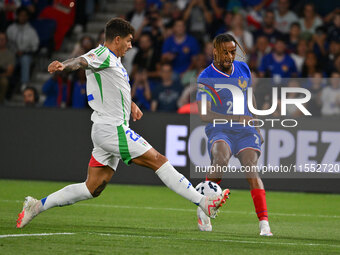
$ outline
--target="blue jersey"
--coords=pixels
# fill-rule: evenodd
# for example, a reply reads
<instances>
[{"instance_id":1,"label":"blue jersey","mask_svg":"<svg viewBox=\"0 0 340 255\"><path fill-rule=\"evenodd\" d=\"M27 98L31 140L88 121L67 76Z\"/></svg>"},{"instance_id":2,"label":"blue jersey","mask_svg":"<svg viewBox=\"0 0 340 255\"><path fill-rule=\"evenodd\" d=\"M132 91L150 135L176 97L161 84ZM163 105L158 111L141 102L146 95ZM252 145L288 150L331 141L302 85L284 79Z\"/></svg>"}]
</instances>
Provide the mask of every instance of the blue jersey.
<instances>
[{"instance_id":1,"label":"blue jersey","mask_svg":"<svg viewBox=\"0 0 340 255\"><path fill-rule=\"evenodd\" d=\"M227 84L235 86L242 92L243 96L244 111L244 115L252 116L248 108L247 99L247 90L251 85L251 76L250 71L246 63L237 61L234 61L232 65L232 71L230 75L224 73L216 68L213 63L203 70L199 76L197 82L198 84L197 101L201 101L202 95L206 94L207 101L211 101L211 109L212 111L226 115L234 115L234 99L232 94L229 89L224 89L216 88L216 84ZM242 125L234 125L230 128L229 122L228 124L215 126L218 128L226 129L247 129L252 128L248 126L244 127ZM213 128L213 124L208 124L207 129Z\"/></svg>"},{"instance_id":2,"label":"blue jersey","mask_svg":"<svg viewBox=\"0 0 340 255\"><path fill-rule=\"evenodd\" d=\"M249 110L247 100L247 91L251 84L251 73L246 63L237 61L234 61L232 65L232 71L230 75L224 73L216 68L213 63L200 73L197 81L198 85L198 91L196 97L197 101L201 101L203 95L206 95L206 99L211 102L211 111L226 115L234 115L234 103L238 100L243 100L244 108L244 113L240 115L252 116ZM247 125L239 124L233 124L231 127L230 123L217 125L214 128L212 123L208 123L205 129L206 134L208 138L208 149L210 157L211 155L211 149L213 144L217 141L223 140L228 144L232 154L236 155L244 149L252 149L260 152L261 150L260 137L255 128ZM226 88L217 88L216 84L226 84L234 86L240 91L243 96L242 98L234 98L230 90Z\"/></svg>"}]
</instances>

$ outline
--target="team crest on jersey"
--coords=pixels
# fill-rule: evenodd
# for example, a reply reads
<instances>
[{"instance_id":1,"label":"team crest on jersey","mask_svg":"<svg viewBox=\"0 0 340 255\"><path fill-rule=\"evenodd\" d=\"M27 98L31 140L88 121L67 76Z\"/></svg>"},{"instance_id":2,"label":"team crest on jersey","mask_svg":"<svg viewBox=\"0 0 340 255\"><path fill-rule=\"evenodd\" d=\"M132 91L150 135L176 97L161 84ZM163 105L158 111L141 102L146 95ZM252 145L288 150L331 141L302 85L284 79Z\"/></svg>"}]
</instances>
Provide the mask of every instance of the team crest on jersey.
<instances>
[{"instance_id":1,"label":"team crest on jersey","mask_svg":"<svg viewBox=\"0 0 340 255\"><path fill-rule=\"evenodd\" d=\"M287 72L289 69L290 68L286 65L282 65L282 70L283 72Z\"/></svg>"},{"instance_id":2,"label":"team crest on jersey","mask_svg":"<svg viewBox=\"0 0 340 255\"><path fill-rule=\"evenodd\" d=\"M90 54L87 54L87 58L88 57L93 60L97 59L96 58L96 55L92 53L88 53Z\"/></svg>"},{"instance_id":3,"label":"team crest on jersey","mask_svg":"<svg viewBox=\"0 0 340 255\"><path fill-rule=\"evenodd\" d=\"M238 86L241 87L242 91L245 91L247 87L247 82L243 77L239 77L238 82Z\"/></svg>"}]
</instances>

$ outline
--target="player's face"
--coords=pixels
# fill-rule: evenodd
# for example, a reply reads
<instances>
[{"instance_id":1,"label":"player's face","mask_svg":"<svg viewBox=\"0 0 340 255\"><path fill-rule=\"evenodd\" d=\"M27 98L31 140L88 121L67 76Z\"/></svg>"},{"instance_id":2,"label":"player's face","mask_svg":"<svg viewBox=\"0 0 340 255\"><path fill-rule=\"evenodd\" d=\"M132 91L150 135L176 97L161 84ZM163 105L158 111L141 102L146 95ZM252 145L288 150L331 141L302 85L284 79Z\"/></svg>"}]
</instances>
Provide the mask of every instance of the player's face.
<instances>
[{"instance_id":1,"label":"player's face","mask_svg":"<svg viewBox=\"0 0 340 255\"><path fill-rule=\"evenodd\" d=\"M214 48L214 54L216 61L217 59L218 64L222 69L229 70L232 66L233 61L235 60L236 54L236 46L235 42L231 41L232 42L226 42L222 43L221 52L218 52L217 49Z\"/></svg>"},{"instance_id":2,"label":"player's face","mask_svg":"<svg viewBox=\"0 0 340 255\"><path fill-rule=\"evenodd\" d=\"M119 46L119 54L120 56L124 56L127 51L132 48L132 41L133 37L130 33L129 35L125 37L121 37L120 39Z\"/></svg>"}]
</instances>

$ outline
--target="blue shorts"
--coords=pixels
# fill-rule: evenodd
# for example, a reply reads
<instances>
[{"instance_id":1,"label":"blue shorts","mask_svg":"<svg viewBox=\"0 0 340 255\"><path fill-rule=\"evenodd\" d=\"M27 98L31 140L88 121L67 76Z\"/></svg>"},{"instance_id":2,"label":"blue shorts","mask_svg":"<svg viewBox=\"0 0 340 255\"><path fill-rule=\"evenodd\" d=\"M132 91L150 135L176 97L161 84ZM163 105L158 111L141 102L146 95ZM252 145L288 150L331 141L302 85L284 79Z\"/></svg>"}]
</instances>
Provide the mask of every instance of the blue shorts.
<instances>
[{"instance_id":1,"label":"blue shorts","mask_svg":"<svg viewBox=\"0 0 340 255\"><path fill-rule=\"evenodd\" d=\"M206 134L208 138L208 150L210 158L212 160L211 154L211 150L214 143L218 141L224 141L228 144L232 154L236 156L242 151L246 149L252 149L258 152L259 156L261 153L261 139L259 133L255 129L251 130L249 129L243 130L237 129L239 130L220 130L216 132L210 132Z\"/></svg>"}]
</instances>

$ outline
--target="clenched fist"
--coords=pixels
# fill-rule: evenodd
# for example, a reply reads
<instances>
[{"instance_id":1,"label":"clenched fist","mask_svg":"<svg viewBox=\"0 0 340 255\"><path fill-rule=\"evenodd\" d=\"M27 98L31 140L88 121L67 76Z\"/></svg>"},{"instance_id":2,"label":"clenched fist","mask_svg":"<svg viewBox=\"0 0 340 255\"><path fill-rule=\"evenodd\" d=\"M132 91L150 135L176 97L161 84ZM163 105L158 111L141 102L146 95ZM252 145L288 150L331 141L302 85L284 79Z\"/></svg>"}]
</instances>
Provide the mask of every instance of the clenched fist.
<instances>
[{"instance_id":1,"label":"clenched fist","mask_svg":"<svg viewBox=\"0 0 340 255\"><path fill-rule=\"evenodd\" d=\"M57 71L63 71L65 67L66 66L62 63L58 61L53 61L48 67L48 71L49 73L53 73Z\"/></svg>"}]
</instances>

